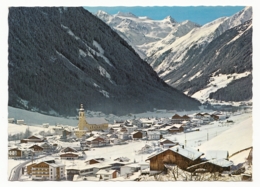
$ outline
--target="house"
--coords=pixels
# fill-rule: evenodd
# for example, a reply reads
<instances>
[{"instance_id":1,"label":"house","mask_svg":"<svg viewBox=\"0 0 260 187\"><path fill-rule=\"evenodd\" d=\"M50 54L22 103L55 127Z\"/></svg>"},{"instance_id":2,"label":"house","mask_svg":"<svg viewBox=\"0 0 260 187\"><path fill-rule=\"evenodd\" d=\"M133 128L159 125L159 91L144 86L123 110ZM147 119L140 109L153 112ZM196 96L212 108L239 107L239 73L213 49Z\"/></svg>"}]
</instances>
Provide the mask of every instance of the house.
<instances>
[{"instance_id":1,"label":"house","mask_svg":"<svg viewBox=\"0 0 260 187\"><path fill-rule=\"evenodd\" d=\"M146 143L144 147L142 147L139 151L138 149L138 154L146 154L154 152L153 151L153 150L152 146L151 146L147 144Z\"/></svg>"},{"instance_id":2,"label":"house","mask_svg":"<svg viewBox=\"0 0 260 187\"><path fill-rule=\"evenodd\" d=\"M162 146L164 148L168 148L178 145L178 142L174 142L167 139L161 139L160 141L159 139L160 146Z\"/></svg>"},{"instance_id":3,"label":"house","mask_svg":"<svg viewBox=\"0 0 260 187\"><path fill-rule=\"evenodd\" d=\"M125 157L119 157L115 159L114 160L114 161L123 162L129 162L131 160L129 158Z\"/></svg>"},{"instance_id":4,"label":"house","mask_svg":"<svg viewBox=\"0 0 260 187\"><path fill-rule=\"evenodd\" d=\"M126 126L127 132L127 133L131 134L133 132L137 130L137 126L132 125L130 126Z\"/></svg>"},{"instance_id":5,"label":"house","mask_svg":"<svg viewBox=\"0 0 260 187\"><path fill-rule=\"evenodd\" d=\"M170 148L166 150L150 156L146 161L150 160L150 172L152 173L156 173L165 170L165 164L174 164L178 166L180 168L187 171L189 166L200 163L201 161L200 157L205 153L200 152L197 150L179 145ZM189 171L196 170L193 168Z\"/></svg>"},{"instance_id":6,"label":"house","mask_svg":"<svg viewBox=\"0 0 260 187\"><path fill-rule=\"evenodd\" d=\"M142 139L143 137L143 133L139 131L136 131L131 133L131 137L133 140Z\"/></svg>"},{"instance_id":7,"label":"house","mask_svg":"<svg viewBox=\"0 0 260 187\"><path fill-rule=\"evenodd\" d=\"M45 138L43 136L39 135L35 135L31 136L26 139L24 139L20 140L20 143L29 143L30 142L35 143L44 142L45 140Z\"/></svg>"},{"instance_id":8,"label":"house","mask_svg":"<svg viewBox=\"0 0 260 187\"><path fill-rule=\"evenodd\" d=\"M66 169L67 173L66 171L67 175L67 180L69 181L73 181L74 174L75 175L79 175L79 173L80 169Z\"/></svg>"},{"instance_id":9,"label":"house","mask_svg":"<svg viewBox=\"0 0 260 187\"><path fill-rule=\"evenodd\" d=\"M162 134L168 134L169 133L169 129L173 128L172 127L172 125L168 125L170 126L166 126L164 127L159 129L161 135Z\"/></svg>"},{"instance_id":10,"label":"house","mask_svg":"<svg viewBox=\"0 0 260 187\"><path fill-rule=\"evenodd\" d=\"M39 145L43 148L43 152L51 152L53 150L53 146L49 143L47 142L45 142Z\"/></svg>"},{"instance_id":11,"label":"house","mask_svg":"<svg viewBox=\"0 0 260 187\"><path fill-rule=\"evenodd\" d=\"M228 151L220 150L209 150L205 153L204 157L200 163L194 165L189 167L188 169L195 169L195 173L197 169L202 169L205 171L203 172L208 172L213 173L218 172L220 173L224 171L230 171L230 166L234 165L233 164L233 162L228 160L229 155Z\"/></svg>"},{"instance_id":12,"label":"house","mask_svg":"<svg viewBox=\"0 0 260 187\"><path fill-rule=\"evenodd\" d=\"M67 148L63 148L60 152L64 153L71 152L76 152L74 153L78 152L75 148L69 147L65 147Z\"/></svg>"},{"instance_id":13,"label":"house","mask_svg":"<svg viewBox=\"0 0 260 187\"><path fill-rule=\"evenodd\" d=\"M103 180L107 180L115 178L119 177L118 176L118 172L116 170L106 169L102 169L100 170L96 173L96 177Z\"/></svg>"},{"instance_id":14,"label":"house","mask_svg":"<svg viewBox=\"0 0 260 187\"><path fill-rule=\"evenodd\" d=\"M118 135L118 139L124 140L128 140L129 138L129 134L127 133L122 132L120 133L116 135Z\"/></svg>"},{"instance_id":15,"label":"house","mask_svg":"<svg viewBox=\"0 0 260 187\"><path fill-rule=\"evenodd\" d=\"M65 164L63 164L60 162L53 160L49 160L47 161L43 161L38 163L34 163L27 166L27 171L28 175L31 175L33 181L34 180L45 180L58 181L65 178ZM29 174L28 172L29 170Z\"/></svg>"},{"instance_id":16,"label":"house","mask_svg":"<svg viewBox=\"0 0 260 187\"><path fill-rule=\"evenodd\" d=\"M84 162L89 165L94 164L101 163L102 161L94 159L91 159Z\"/></svg>"},{"instance_id":17,"label":"house","mask_svg":"<svg viewBox=\"0 0 260 187\"><path fill-rule=\"evenodd\" d=\"M99 137L91 136L93 137L91 137L87 139L86 140L87 145L90 147L99 147L104 146L108 144L107 141L106 142L103 138Z\"/></svg>"},{"instance_id":18,"label":"house","mask_svg":"<svg viewBox=\"0 0 260 187\"><path fill-rule=\"evenodd\" d=\"M110 169L111 167L111 165L107 163L101 162L102 163L98 163L89 165L81 166L80 169L79 175L84 176L88 176L95 175L99 170L104 169Z\"/></svg>"},{"instance_id":19,"label":"house","mask_svg":"<svg viewBox=\"0 0 260 187\"><path fill-rule=\"evenodd\" d=\"M24 125L25 124L24 120L17 120L17 124L20 125Z\"/></svg>"},{"instance_id":20,"label":"house","mask_svg":"<svg viewBox=\"0 0 260 187\"><path fill-rule=\"evenodd\" d=\"M43 154L43 149L44 151L43 147L40 146L35 144L35 145L29 147L29 149L33 150L33 152L37 155L41 154L42 152Z\"/></svg>"},{"instance_id":21,"label":"house","mask_svg":"<svg viewBox=\"0 0 260 187\"><path fill-rule=\"evenodd\" d=\"M77 153L73 152L65 152L67 153L62 153L59 155L61 159L70 160L74 160L79 158L79 155Z\"/></svg>"},{"instance_id":22,"label":"house","mask_svg":"<svg viewBox=\"0 0 260 187\"><path fill-rule=\"evenodd\" d=\"M180 116L178 114L174 114L176 115L172 116L171 121L174 125L174 123L177 124L178 124L185 120L186 119L184 119Z\"/></svg>"},{"instance_id":23,"label":"house","mask_svg":"<svg viewBox=\"0 0 260 187\"><path fill-rule=\"evenodd\" d=\"M159 140L160 139L160 135L161 135L159 131L147 131L147 134L148 140Z\"/></svg>"},{"instance_id":24,"label":"house","mask_svg":"<svg viewBox=\"0 0 260 187\"><path fill-rule=\"evenodd\" d=\"M13 118L8 118L8 123L14 123L15 121L15 119Z\"/></svg>"},{"instance_id":25,"label":"house","mask_svg":"<svg viewBox=\"0 0 260 187\"><path fill-rule=\"evenodd\" d=\"M18 158L25 158L33 153L34 152L30 149L26 148L20 148L14 147L16 148L10 148L8 151L8 158L15 158L13 159Z\"/></svg>"},{"instance_id":26,"label":"house","mask_svg":"<svg viewBox=\"0 0 260 187\"><path fill-rule=\"evenodd\" d=\"M141 169L140 165L136 163L131 163L133 164L129 164L121 167L120 170L120 176L124 176L131 175L135 172L139 171Z\"/></svg>"},{"instance_id":27,"label":"house","mask_svg":"<svg viewBox=\"0 0 260 187\"><path fill-rule=\"evenodd\" d=\"M143 126L142 127L142 123L139 119L136 119L132 120L132 125L137 126L137 128L142 128Z\"/></svg>"},{"instance_id":28,"label":"house","mask_svg":"<svg viewBox=\"0 0 260 187\"><path fill-rule=\"evenodd\" d=\"M167 131L170 133L174 133L183 132L184 130L183 124L175 124Z\"/></svg>"}]
</instances>

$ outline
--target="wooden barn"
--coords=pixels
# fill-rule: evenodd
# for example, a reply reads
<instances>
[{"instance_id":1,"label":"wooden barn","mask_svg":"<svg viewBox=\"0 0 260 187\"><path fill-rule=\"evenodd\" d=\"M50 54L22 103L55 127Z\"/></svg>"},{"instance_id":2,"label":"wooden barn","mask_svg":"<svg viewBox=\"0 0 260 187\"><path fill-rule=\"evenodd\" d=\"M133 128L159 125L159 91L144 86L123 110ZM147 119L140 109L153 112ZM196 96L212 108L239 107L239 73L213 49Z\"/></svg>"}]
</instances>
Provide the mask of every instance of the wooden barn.
<instances>
[{"instance_id":1,"label":"wooden barn","mask_svg":"<svg viewBox=\"0 0 260 187\"><path fill-rule=\"evenodd\" d=\"M85 163L90 165L93 164L99 163L103 162L95 159L91 159L86 161L85 162Z\"/></svg>"},{"instance_id":2,"label":"wooden barn","mask_svg":"<svg viewBox=\"0 0 260 187\"><path fill-rule=\"evenodd\" d=\"M143 137L143 133L139 131L136 131L131 133L132 139L135 139L133 140L138 139L142 139Z\"/></svg>"},{"instance_id":3,"label":"wooden barn","mask_svg":"<svg viewBox=\"0 0 260 187\"><path fill-rule=\"evenodd\" d=\"M159 140L160 145L165 148L169 148L175 146L179 144L178 142L174 142L167 139L163 139Z\"/></svg>"},{"instance_id":4,"label":"wooden barn","mask_svg":"<svg viewBox=\"0 0 260 187\"><path fill-rule=\"evenodd\" d=\"M154 155L152 155L145 161L149 160L150 162L150 169L151 173L165 170L165 164L175 164L180 168L187 171L187 167L200 163L201 161L200 157L204 154L203 153L198 151L191 148L186 147L178 145L164 151ZM191 168L192 171L195 168Z\"/></svg>"},{"instance_id":5,"label":"wooden barn","mask_svg":"<svg viewBox=\"0 0 260 187\"><path fill-rule=\"evenodd\" d=\"M79 157L79 155L75 153L72 152L68 153L69 152L61 154L60 153L60 158L63 159L72 160L80 158Z\"/></svg>"}]
</instances>

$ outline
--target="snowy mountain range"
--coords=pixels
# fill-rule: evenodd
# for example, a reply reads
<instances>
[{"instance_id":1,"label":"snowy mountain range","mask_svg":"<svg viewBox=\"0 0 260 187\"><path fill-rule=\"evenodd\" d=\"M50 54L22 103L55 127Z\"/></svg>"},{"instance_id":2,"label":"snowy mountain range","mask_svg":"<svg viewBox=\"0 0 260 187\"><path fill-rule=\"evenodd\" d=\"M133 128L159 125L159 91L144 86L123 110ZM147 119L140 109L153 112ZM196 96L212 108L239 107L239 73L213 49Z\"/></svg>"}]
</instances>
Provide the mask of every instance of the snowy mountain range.
<instances>
[{"instance_id":1,"label":"snowy mountain range","mask_svg":"<svg viewBox=\"0 0 260 187\"><path fill-rule=\"evenodd\" d=\"M111 16L101 11L96 15L117 31L120 35L124 36L129 43L137 51L141 51L143 57L166 83L178 89L184 93L205 102L211 98L224 101L244 101L252 98L252 78L251 74L252 70L252 7L246 7L246 8L230 17L222 17L204 25L200 26L189 21L178 23L174 21L165 21L175 19L169 18L160 21L148 20L139 18L135 16L133 18L126 15L123 17L116 15ZM161 23L161 30L169 32L163 34L160 38L150 29L146 29L147 34L137 27L130 27L125 24L120 24L128 20L131 20L131 25L141 25ZM219 75L233 78L226 81L227 78L214 83L210 83ZM144 41L141 40L141 35L146 36L145 34L152 36L153 40L151 39ZM242 85L246 85L245 89L239 90L238 88ZM139 36L132 34L134 31L140 33ZM198 93L204 90L204 95ZM232 98L231 95L239 95ZM135 40L143 42L136 43ZM221 86L216 85L221 83Z\"/></svg>"},{"instance_id":2,"label":"snowy mountain range","mask_svg":"<svg viewBox=\"0 0 260 187\"><path fill-rule=\"evenodd\" d=\"M106 24L88 11L81 7L70 7L66 8L62 7L13 7L9 9L8 25L9 23L9 34L8 38L9 48L8 64L9 76L8 82L9 90L9 98L8 105L14 107L26 109L54 115L75 116L77 113L76 109L83 103L87 110L100 111L106 114L115 114L120 115L150 111L156 108L184 110L196 110L200 104L197 100L189 97L166 84L156 73L149 64L140 58L131 46ZM119 14L122 18L125 15Z\"/></svg>"},{"instance_id":3,"label":"snowy mountain range","mask_svg":"<svg viewBox=\"0 0 260 187\"><path fill-rule=\"evenodd\" d=\"M175 39L185 35L194 28L200 27L195 23L189 21L185 21L180 23L176 22L171 16L167 16L164 20L153 20L147 17L138 17L131 13L125 13L119 12L115 15L111 15L103 11L98 11L96 16L102 20L110 26L123 38L134 48L141 58L146 58L148 49L152 47L156 48L157 42L159 42L167 37L169 38L169 41L164 41L167 42L174 41Z\"/></svg>"}]
</instances>

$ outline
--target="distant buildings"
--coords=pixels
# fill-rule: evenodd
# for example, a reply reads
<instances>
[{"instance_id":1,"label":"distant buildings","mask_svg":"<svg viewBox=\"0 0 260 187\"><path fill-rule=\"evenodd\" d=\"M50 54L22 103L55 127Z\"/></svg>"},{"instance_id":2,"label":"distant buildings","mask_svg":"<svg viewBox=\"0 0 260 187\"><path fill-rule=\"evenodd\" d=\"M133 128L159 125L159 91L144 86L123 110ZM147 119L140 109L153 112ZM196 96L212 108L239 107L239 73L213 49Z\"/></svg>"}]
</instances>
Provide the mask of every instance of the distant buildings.
<instances>
[{"instance_id":1,"label":"distant buildings","mask_svg":"<svg viewBox=\"0 0 260 187\"><path fill-rule=\"evenodd\" d=\"M81 107L79 111L79 118L78 129L74 131L77 138L81 138L82 136L86 134L86 132L92 131L96 131L107 130L108 128L108 124L106 120L97 118L89 120L90 124L86 121L85 114L83 106L83 104L81 104Z\"/></svg>"}]
</instances>

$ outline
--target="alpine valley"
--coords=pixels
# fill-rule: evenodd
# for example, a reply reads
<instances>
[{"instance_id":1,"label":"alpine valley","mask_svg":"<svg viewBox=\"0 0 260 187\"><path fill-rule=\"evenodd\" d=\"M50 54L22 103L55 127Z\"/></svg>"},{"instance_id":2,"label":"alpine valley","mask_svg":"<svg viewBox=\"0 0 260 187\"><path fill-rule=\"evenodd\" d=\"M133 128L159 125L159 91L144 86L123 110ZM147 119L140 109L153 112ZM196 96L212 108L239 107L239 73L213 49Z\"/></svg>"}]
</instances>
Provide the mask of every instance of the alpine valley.
<instances>
[{"instance_id":1,"label":"alpine valley","mask_svg":"<svg viewBox=\"0 0 260 187\"><path fill-rule=\"evenodd\" d=\"M9 78L8 82L9 88L9 106L35 111L47 114L73 116L77 114L76 110L81 103L89 110L100 111L106 114L114 114L119 115L142 112L151 111L155 108L164 109L187 110L197 110L200 102L186 95L165 83L157 74L149 64L139 57L139 56L131 46L106 24L88 11L81 7L62 8L60 7L11 7L9 11L8 21L9 25L8 49L9 55L8 60ZM171 28L170 25L166 32L170 32ZM165 33L162 37L168 35Z\"/></svg>"},{"instance_id":2,"label":"alpine valley","mask_svg":"<svg viewBox=\"0 0 260 187\"><path fill-rule=\"evenodd\" d=\"M252 98L252 7L245 7L244 9L230 17L221 17L211 22L201 26L188 20L183 22L178 23L173 18L168 17L160 21L156 20L152 20L146 17L138 17L130 13L119 13L115 15L110 15L100 10L96 15L110 26L129 42L129 43L144 60L147 61L164 81L171 86L190 96L199 100L203 103L206 102L221 102L226 101L233 102L250 101Z\"/></svg>"}]
</instances>

